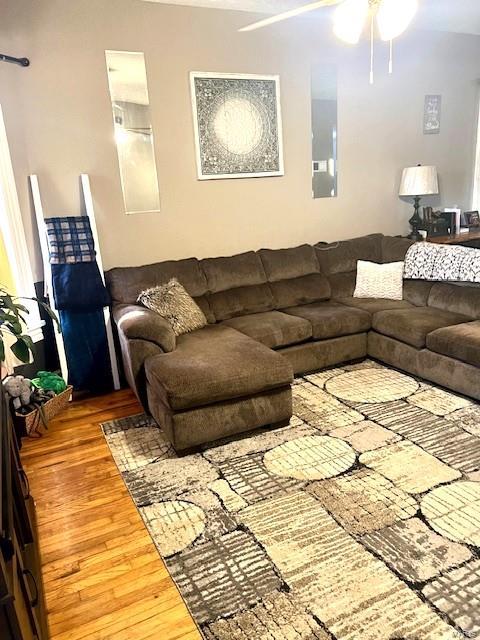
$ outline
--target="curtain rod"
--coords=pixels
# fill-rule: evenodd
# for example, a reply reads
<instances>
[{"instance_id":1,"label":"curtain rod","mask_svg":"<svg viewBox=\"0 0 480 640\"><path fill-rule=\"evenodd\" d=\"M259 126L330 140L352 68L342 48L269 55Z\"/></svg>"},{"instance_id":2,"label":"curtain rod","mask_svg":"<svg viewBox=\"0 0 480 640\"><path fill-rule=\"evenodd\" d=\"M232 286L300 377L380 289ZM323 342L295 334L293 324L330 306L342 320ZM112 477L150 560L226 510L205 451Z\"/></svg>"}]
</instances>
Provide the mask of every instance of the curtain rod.
<instances>
[{"instance_id":1,"label":"curtain rod","mask_svg":"<svg viewBox=\"0 0 480 640\"><path fill-rule=\"evenodd\" d=\"M4 54L0 54L0 61L3 61L20 65L21 66L26 67L30 65L30 62L28 58L18 58L14 57Z\"/></svg>"}]
</instances>

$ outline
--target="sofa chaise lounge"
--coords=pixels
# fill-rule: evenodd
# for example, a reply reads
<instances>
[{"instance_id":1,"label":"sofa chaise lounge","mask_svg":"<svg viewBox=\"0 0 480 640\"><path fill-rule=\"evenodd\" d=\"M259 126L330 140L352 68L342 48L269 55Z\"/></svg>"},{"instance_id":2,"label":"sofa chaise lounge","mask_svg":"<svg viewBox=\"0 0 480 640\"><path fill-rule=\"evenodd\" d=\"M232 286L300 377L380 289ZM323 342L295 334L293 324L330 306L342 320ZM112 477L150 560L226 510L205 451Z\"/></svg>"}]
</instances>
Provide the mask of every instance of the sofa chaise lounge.
<instances>
[{"instance_id":1,"label":"sofa chaise lounge","mask_svg":"<svg viewBox=\"0 0 480 640\"><path fill-rule=\"evenodd\" d=\"M251 251L230 257L169 261L145 266L114 268L105 274L113 303L113 317L117 326L126 379L147 411L152 414L178 451L220 438L264 426L286 423L292 415L291 384L294 376L368 356L480 400L480 287L404 280L403 300L353 298L358 259L381 263L402 261L411 242L407 239L374 234L346 241L308 245L288 249ZM168 281L175 276L202 309L208 321L207 327L176 337L166 319L136 303L140 291Z\"/></svg>"}]
</instances>

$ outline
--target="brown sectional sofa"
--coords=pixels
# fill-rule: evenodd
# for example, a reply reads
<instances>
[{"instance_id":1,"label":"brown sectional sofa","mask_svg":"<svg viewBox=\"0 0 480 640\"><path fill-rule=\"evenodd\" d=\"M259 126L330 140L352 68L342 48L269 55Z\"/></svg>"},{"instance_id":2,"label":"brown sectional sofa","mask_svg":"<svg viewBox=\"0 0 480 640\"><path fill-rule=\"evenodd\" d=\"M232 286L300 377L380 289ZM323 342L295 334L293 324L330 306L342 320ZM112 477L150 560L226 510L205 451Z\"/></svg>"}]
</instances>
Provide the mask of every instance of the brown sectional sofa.
<instances>
[{"instance_id":1,"label":"brown sectional sofa","mask_svg":"<svg viewBox=\"0 0 480 640\"><path fill-rule=\"evenodd\" d=\"M277 250L264 249L229 257L170 261L146 266L111 269L106 276L113 302L113 316L117 325L126 378L142 403L166 432L177 450L187 449L215 439L267 425L287 422L292 414L291 387L293 376L369 355L384 362L480 400L480 288L419 281L404 281L404 300L363 299L353 298L357 259L385 262L403 260L411 241L375 234L342 242ZM137 295L144 289L167 281L172 276L177 277L204 312L209 324L204 328L176 338L168 323L155 313L136 304Z\"/></svg>"}]
</instances>

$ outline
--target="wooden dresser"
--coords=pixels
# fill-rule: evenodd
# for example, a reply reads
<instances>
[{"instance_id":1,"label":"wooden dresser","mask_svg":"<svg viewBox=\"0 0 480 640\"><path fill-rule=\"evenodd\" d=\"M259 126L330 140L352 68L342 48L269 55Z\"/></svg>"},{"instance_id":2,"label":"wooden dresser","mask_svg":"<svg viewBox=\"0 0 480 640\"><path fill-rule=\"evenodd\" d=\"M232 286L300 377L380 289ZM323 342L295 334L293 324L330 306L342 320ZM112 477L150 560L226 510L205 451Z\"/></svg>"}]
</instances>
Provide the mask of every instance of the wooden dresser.
<instances>
[{"instance_id":1,"label":"wooden dresser","mask_svg":"<svg viewBox=\"0 0 480 640\"><path fill-rule=\"evenodd\" d=\"M34 502L29 492L28 479L21 465L17 441L4 395L0 390L0 489L1 493L0 512L0 640L47 640L48 636L37 538Z\"/></svg>"},{"instance_id":2,"label":"wooden dresser","mask_svg":"<svg viewBox=\"0 0 480 640\"><path fill-rule=\"evenodd\" d=\"M431 236L427 237L427 241L433 243L458 245L474 247L475 248L480 248L480 229L470 230L470 232L451 235L435 236Z\"/></svg>"}]
</instances>

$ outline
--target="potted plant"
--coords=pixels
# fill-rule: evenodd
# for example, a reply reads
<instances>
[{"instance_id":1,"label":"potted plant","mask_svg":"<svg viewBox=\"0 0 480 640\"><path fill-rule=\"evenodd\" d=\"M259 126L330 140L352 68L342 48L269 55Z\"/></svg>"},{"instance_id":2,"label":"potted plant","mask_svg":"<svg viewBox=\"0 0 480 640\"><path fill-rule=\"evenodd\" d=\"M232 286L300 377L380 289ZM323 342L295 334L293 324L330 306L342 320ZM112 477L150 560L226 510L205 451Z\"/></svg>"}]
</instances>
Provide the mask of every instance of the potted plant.
<instances>
[{"instance_id":1,"label":"potted plant","mask_svg":"<svg viewBox=\"0 0 480 640\"><path fill-rule=\"evenodd\" d=\"M31 381L21 376L10 376L4 378L7 368L5 362L8 348L21 363L28 363L34 354L34 345L30 336L25 332L26 324L26 317L30 311L21 301L29 300L34 301L42 307L59 328L58 318L47 304L35 297L15 296L9 293L5 287L0 284L0 363L2 367L1 375L4 387L11 398L12 415L21 435L40 435L40 426L46 427L49 419L67 406L73 389L54 374L42 371L36 375L42 374L44 379L49 376L58 378L64 385L61 390L51 391L33 386ZM24 391L27 399L21 400L20 386L26 383Z\"/></svg>"},{"instance_id":2,"label":"potted plant","mask_svg":"<svg viewBox=\"0 0 480 640\"><path fill-rule=\"evenodd\" d=\"M26 322L26 317L29 313L28 308L20 301L25 300L30 300L34 301L42 307L59 328L58 319L48 304L41 301L34 297L29 297L15 296L9 293L3 285L0 285L0 364L5 361L6 348L9 348L15 357L23 363L29 363L31 355L34 355L34 345L30 336L25 332ZM9 343L13 341L12 345L6 343L10 337Z\"/></svg>"}]
</instances>

